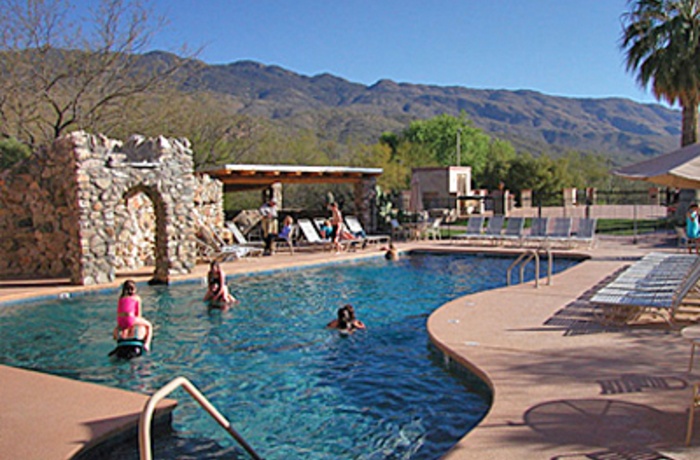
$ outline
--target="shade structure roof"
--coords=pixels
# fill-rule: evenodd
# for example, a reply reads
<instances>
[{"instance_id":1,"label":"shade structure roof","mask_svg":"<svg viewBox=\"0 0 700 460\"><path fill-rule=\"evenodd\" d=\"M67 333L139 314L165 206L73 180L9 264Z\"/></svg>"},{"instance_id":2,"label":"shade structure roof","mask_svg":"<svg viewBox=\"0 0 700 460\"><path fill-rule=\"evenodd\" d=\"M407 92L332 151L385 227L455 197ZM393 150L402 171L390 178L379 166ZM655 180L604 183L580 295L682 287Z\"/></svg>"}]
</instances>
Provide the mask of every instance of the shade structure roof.
<instances>
[{"instance_id":1,"label":"shade structure roof","mask_svg":"<svg viewBox=\"0 0 700 460\"><path fill-rule=\"evenodd\" d=\"M206 174L223 182L226 191L230 191L265 188L275 183L291 183L302 184L325 183L356 183L368 178L379 176L384 172L381 168L364 168L332 166L265 165L234 164L228 164L201 169L196 172Z\"/></svg>"},{"instance_id":2,"label":"shade structure roof","mask_svg":"<svg viewBox=\"0 0 700 460\"><path fill-rule=\"evenodd\" d=\"M634 180L640 180L675 188L700 189L700 143L695 143L663 155L613 171L614 175Z\"/></svg>"}]
</instances>

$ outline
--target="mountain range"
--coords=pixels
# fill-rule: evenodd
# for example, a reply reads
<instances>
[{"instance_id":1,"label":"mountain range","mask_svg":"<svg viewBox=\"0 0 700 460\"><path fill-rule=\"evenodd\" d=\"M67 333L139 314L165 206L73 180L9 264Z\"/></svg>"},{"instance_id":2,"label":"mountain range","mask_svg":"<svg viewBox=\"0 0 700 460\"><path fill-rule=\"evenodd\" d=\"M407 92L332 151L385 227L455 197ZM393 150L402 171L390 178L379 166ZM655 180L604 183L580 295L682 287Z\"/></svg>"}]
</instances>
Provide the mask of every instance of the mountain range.
<instances>
[{"instance_id":1,"label":"mountain range","mask_svg":"<svg viewBox=\"0 0 700 460\"><path fill-rule=\"evenodd\" d=\"M676 149L680 145L681 113L659 104L644 104L622 98L575 98L552 96L529 90L470 89L466 87L422 85L381 80L370 86L351 82L327 73L309 77L275 66L249 61L239 61L222 65L201 64L196 74L187 80L186 87L226 95L222 100L235 105L235 112L271 119L294 128L312 129L325 139L375 143L384 131L401 132L412 120L429 118L441 114L459 115L463 111L475 126L494 136L512 142L518 151L527 151L536 155L545 152L556 154L571 150L598 153L610 158L613 164L624 164Z\"/></svg>"}]
</instances>

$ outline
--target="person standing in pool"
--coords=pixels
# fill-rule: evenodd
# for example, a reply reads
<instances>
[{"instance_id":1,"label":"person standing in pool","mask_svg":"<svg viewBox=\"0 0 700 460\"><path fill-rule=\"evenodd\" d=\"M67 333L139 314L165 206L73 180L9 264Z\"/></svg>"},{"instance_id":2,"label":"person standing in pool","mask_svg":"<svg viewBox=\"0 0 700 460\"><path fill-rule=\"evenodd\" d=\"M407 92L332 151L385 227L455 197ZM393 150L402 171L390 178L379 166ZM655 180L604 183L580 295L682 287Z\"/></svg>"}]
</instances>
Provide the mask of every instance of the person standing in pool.
<instances>
[{"instance_id":1,"label":"person standing in pool","mask_svg":"<svg viewBox=\"0 0 700 460\"><path fill-rule=\"evenodd\" d=\"M150 350L152 338L153 327L151 322L142 317L142 301L137 292L136 283L132 280L126 280L123 284L121 293L117 307L117 325L113 331L113 336L115 340L123 340L133 338L137 336L137 328L143 327L144 331L143 335L144 349Z\"/></svg>"},{"instance_id":2,"label":"person standing in pool","mask_svg":"<svg viewBox=\"0 0 700 460\"><path fill-rule=\"evenodd\" d=\"M353 305L347 304L337 310L337 318L327 324L328 328L336 329L342 332L349 333L357 329L367 329L364 323L356 318Z\"/></svg>"},{"instance_id":3,"label":"person standing in pool","mask_svg":"<svg viewBox=\"0 0 700 460\"><path fill-rule=\"evenodd\" d=\"M229 305L234 303L237 301L233 295L231 295L226 284L224 271L216 260L210 263L210 268L207 277L208 290L203 300L222 305Z\"/></svg>"}]
</instances>

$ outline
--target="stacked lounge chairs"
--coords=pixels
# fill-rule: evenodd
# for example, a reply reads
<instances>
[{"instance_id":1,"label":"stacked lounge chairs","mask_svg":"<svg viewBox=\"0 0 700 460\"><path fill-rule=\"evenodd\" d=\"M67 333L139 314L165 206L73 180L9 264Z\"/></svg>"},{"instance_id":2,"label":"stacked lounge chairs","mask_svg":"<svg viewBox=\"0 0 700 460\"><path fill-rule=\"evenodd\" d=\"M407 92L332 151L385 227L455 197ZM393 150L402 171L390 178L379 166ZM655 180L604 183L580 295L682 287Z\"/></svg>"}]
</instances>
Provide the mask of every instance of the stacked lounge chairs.
<instances>
[{"instance_id":1,"label":"stacked lounge chairs","mask_svg":"<svg viewBox=\"0 0 700 460\"><path fill-rule=\"evenodd\" d=\"M532 218L528 233L525 229L525 218L521 217L504 218L503 216L493 216L488 220L488 224L484 226L486 219L482 216L473 216L468 219L467 227L464 233L452 236L457 240L478 244L488 243L506 245L526 246L544 248L564 248L569 249L583 245L591 247L595 241L596 218L583 218L575 219L568 217L539 217Z\"/></svg>"},{"instance_id":2,"label":"stacked lounge chairs","mask_svg":"<svg viewBox=\"0 0 700 460\"><path fill-rule=\"evenodd\" d=\"M643 313L662 317L669 325L673 325L676 311L687 294L692 291L697 291L697 284L700 277L700 256L685 254L650 253L630 266L593 295L590 301L596 308L597 317L604 323L623 324L637 320Z\"/></svg>"}]
</instances>

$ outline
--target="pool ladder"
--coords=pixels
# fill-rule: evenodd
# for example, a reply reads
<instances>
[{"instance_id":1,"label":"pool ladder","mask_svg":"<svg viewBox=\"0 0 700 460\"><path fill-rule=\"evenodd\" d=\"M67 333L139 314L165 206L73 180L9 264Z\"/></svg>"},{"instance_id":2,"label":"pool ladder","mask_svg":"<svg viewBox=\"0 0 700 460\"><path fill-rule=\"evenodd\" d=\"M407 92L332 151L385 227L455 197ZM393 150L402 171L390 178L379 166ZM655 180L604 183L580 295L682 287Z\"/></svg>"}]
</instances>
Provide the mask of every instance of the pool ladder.
<instances>
[{"instance_id":1,"label":"pool ladder","mask_svg":"<svg viewBox=\"0 0 700 460\"><path fill-rule=\"evenodd\" d=\"M535 288L539 288L540 270L540 249L530 249L520 254L516 260L508 267L506 277L507 281L507 285L511 285L512 271L514 268L519 267L520 283L522 283L524 278L524 270L531 260L535 259ZM547 285L551 285L553 258L551 251L547 248L544 248L548 263L547 266Z\"/></svg>"},{"instance_id":2,"label":"pool ladder","mask_svg":"<svg viewBox=\"0 0 700 460\"><path fill-rule=\"evenodd\" d=\"M242 437L232 428L230 423L189 380L183 377L177 377L171 381L153 394L147 401L141 414L139 422L139 442L140 460L152 460L151 437L151 425L153 413L157 404L163 399L179 387L183 387L203 409L209 413L249 454L255 460L260 460L262 459Z\"/></svg>"}]
</instances>

